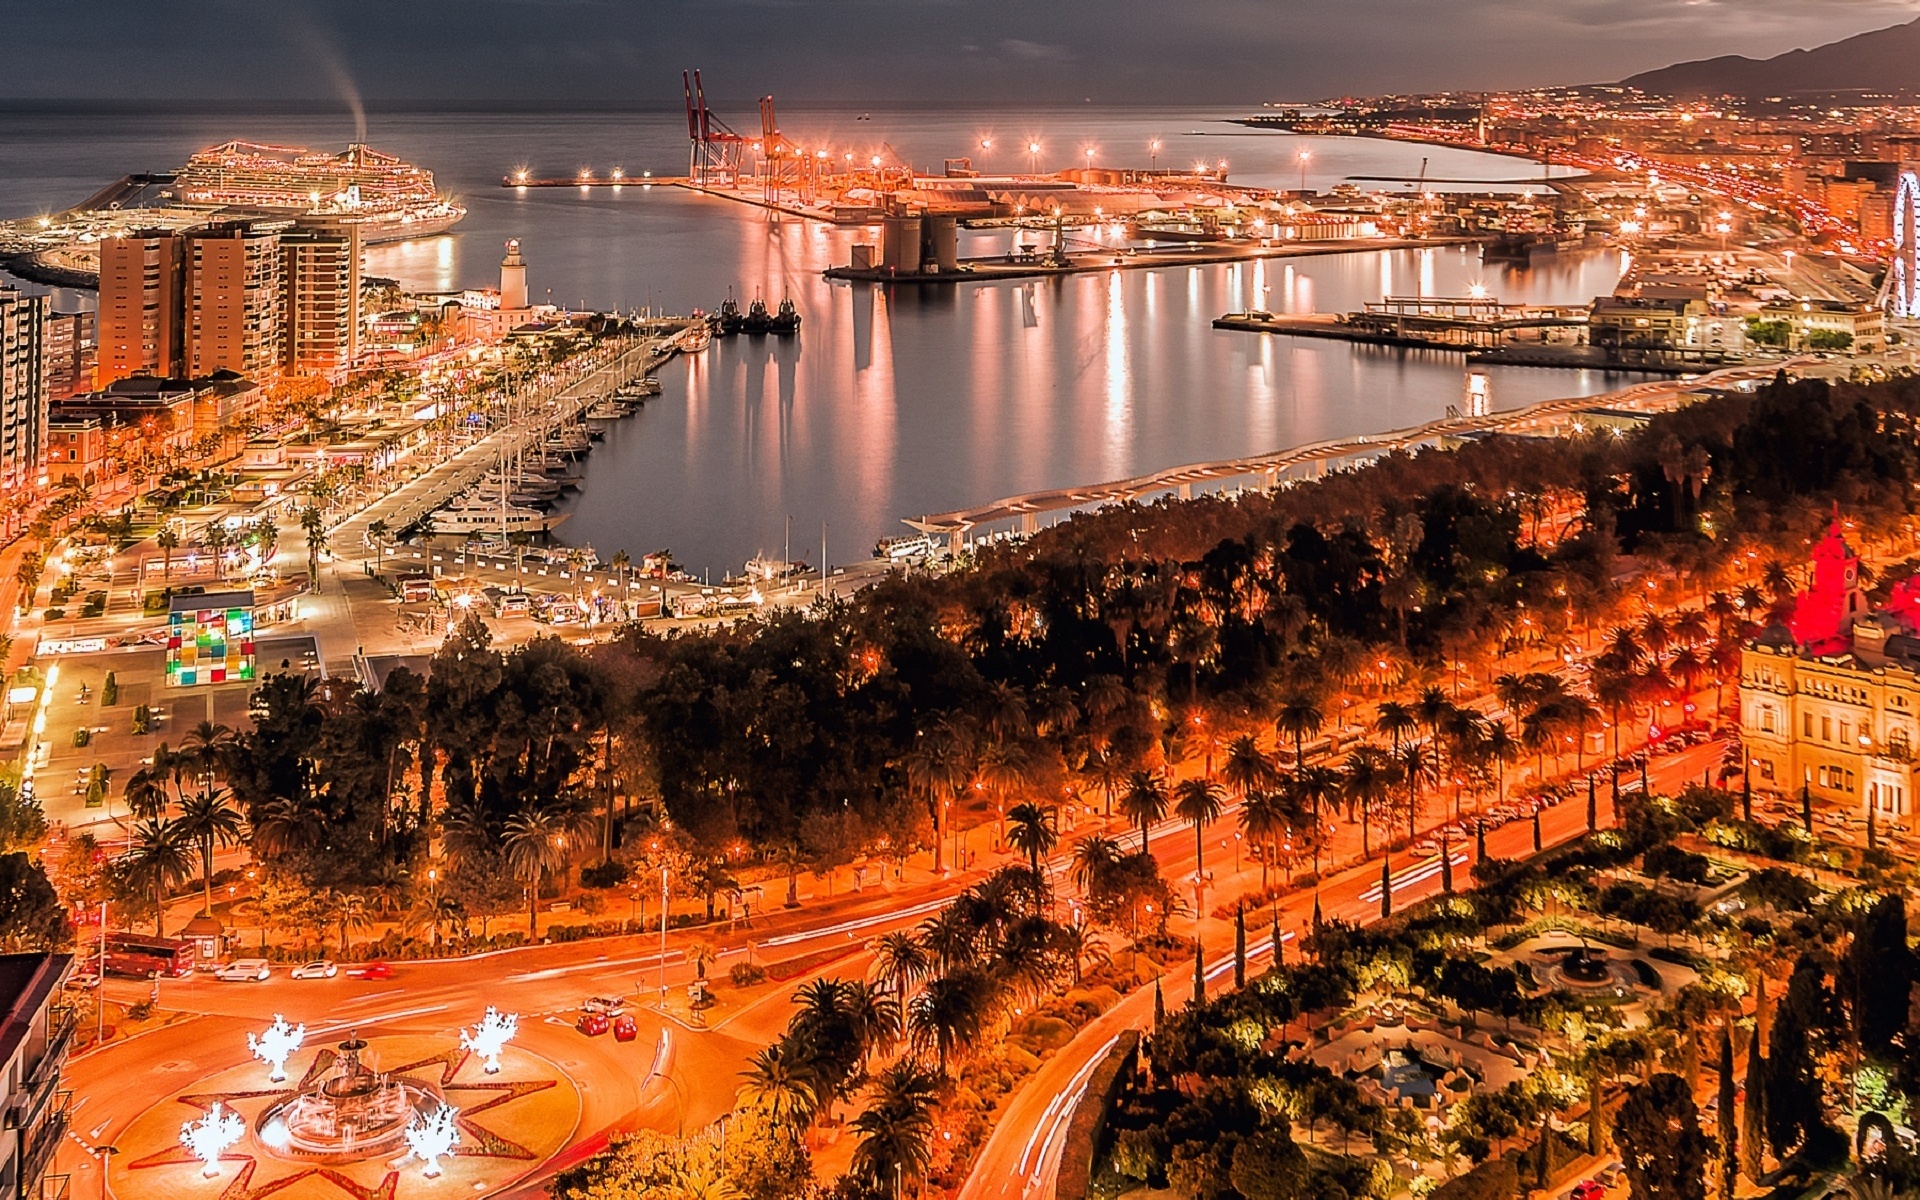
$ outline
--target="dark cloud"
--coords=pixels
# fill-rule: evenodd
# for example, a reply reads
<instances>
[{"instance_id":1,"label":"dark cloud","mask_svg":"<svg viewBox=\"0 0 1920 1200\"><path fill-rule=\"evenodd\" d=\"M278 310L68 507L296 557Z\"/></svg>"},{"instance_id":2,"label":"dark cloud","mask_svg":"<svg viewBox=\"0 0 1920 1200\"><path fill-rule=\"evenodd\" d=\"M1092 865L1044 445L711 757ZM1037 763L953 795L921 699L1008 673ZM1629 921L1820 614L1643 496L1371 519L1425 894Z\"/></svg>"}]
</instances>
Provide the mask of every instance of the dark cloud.
<instances>
[{"instance_id":1,"label":"dark cloud","mask_svg":"<svg viewBox=\"0 0 1920 1200\"><path fill-rule=\"evenodd\" d=\"M790 103L974 102L1246 103L1347 93L1601 81L1709 53L1768 55L1920 16L1915 0L1051 0L461 0L438 4L397 4L387 0L94 0L85 4L13 6L0 47L0 95L43 98L336 99L351 86L372 101L448 101L670 107L678 102L680 67L703 65L714 90L730 99L774 91Z\"/></svg>"}]
</instances>

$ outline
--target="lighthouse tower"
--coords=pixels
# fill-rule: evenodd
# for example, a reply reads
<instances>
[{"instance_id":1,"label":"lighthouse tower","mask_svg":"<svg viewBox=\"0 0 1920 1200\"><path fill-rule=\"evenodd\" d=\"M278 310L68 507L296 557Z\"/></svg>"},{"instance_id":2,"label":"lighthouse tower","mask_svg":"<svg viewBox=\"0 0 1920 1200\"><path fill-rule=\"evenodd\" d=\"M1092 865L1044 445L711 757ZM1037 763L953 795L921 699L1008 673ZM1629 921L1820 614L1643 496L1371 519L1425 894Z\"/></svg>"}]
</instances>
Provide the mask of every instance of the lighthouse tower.
<instances>
[{"instance_id":1,"label":"lighthouse tower","mask_svg":"<svg viewBox=\"0 0 1920 1200\"><path fill-rule=\"evenodd\" d=\"M518 239L511 239L506 242L506 254L501 263L500 294L500 309L505 310L523 310L529 307L526 274L526 264L520 253L520 243Z\"/></svg>"}]
</instances>

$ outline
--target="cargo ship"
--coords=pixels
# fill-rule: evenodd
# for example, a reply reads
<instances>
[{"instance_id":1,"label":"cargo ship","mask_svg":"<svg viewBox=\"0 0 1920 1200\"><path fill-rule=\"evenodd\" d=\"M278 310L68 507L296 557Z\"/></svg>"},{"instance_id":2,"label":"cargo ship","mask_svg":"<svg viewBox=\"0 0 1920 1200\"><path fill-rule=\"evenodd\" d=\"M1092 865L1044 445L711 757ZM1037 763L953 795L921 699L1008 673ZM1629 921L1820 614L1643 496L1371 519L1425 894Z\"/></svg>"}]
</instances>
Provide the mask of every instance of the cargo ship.
<instances>
[{"instance_id":1,"label":"cargo ship","mask_svg":"<svg viewBox=\"0 0 1920 1200\"><path fill-rule=\"evenodd\" d=\"M449 229L464 217L467 209L437 190L431 172L357 142L338 154L293 147L233 141L196 153L173 179L171 199L183 203L253 211L279 216L318 218L359 227L364 243L371 244L431 236Z\"/></svg>"}]
</instances>

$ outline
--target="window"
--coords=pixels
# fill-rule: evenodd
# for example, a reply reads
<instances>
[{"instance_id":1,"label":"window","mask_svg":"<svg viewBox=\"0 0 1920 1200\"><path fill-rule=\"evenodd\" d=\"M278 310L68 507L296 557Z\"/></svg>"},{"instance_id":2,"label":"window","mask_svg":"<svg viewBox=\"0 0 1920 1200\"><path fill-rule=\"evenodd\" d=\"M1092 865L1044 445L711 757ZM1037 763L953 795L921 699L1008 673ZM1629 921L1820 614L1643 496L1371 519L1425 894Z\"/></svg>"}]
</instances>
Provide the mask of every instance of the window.
<instances>
[{"instance_id":1,"label":"window","mask_svg":"<svg viewBox=\"0 0 1920 1200\"><path fill-rule=\"evenodd\" d=\"M1823 715L1820 720L1821 730L1820 736L1822 741L1831 743L1833 739L1832 721L1831 717Z\"/></svg>"},{"instance_id":2,"label":"window","mask_svg":"<svg viewBox=\"0 0 1920 1200\"><path fill-rule=\"evenodd\" d=\"M1760 727L1762 731L1770 733L1775 732L1775 714L1771 707L1763 706L1760 710Z\"/></svg>"},{"instance_id":3,"label":"window","mask_svg":"<svg viewBox=\"0 0 1920 1200\"><path fill-rule=\"evenodd\" d=\"M1853 742L1851 722L1843 719L1839 723L1839 739L1842 745L1851 746Z\"/></svg>"},{"instance_id":4,"label":"window","mask_svg":"<svg viewBox=\"0 0 1920 1200\"><path fill-rule=\"evenodd\" d=\"M1803 737L1810 739L1814 736L1813 717L1811 713L1803 713Z\"/></svg>"},{"instance_id":5,"label":"window","mask_svg":"<svg viewBox=\"0 0 1920 1200\"><path fill-rule=\"evenodd\" d=\"M1761 760L1760 765L1760 775L1763 780L1772 781L1775 777L1775 768L1772 760Z\"/></svg>"}]
</instances>

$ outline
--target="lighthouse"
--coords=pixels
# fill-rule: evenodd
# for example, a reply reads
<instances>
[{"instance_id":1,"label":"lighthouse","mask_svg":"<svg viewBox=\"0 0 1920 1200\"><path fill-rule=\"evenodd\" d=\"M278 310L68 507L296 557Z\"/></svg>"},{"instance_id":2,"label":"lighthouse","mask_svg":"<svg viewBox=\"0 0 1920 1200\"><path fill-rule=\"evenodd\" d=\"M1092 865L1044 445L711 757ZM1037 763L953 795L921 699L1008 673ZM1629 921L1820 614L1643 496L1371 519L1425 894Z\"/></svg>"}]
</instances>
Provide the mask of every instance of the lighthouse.
<instances>
[{"instance_id":1,"label":"lighthouse","mask_svg":"<svg viewBox=\"0 0 1920 1200\"><path fill-rule=\"evenodd\" d=\"M506 242L506 254L502 261L499 291L501 310L523 310L529 307L526 274L526 264L520 252L520 243L518 239L511 239Z\"/></svg>"}]
</instances>

